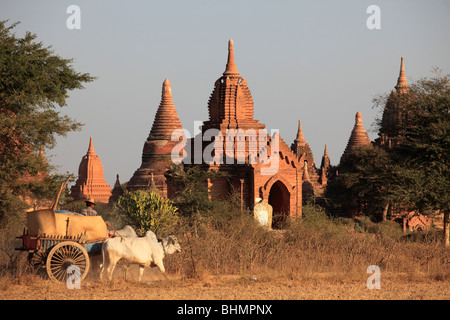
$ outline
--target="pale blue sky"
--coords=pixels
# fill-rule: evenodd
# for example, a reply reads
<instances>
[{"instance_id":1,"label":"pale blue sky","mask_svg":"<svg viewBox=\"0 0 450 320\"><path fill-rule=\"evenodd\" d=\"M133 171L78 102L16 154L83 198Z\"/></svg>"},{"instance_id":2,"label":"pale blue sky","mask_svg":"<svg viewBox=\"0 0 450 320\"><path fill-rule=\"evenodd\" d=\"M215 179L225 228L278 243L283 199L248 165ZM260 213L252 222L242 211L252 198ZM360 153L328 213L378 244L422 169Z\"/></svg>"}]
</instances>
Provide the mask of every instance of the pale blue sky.
<instances>
[{"instance_id":1,"label":"pale blue sky","mask_svg":"<svg viewBox=\"0 0 450 320\"><path fill-rule=\"evenodd\" d=\"M142 148L151 128L160 99L162 83L166 77L171 81L173 98L183 126L192 133L194 121L208 120L207 103L215 81L224 71L227 55L227 40L233 38L236 64L241 75L246 78L254 99L255 117L269 129L279 129L283 139L290 145L296 135L298 119L302 121L303 132L319 166L325 143L333 164L337 164L349 138L357 110L362 113L364 125L372 141L377 135L370 129L380 110L372 109L372 100L376 95L389 92L396 85L401 56L405 56L406 74L409 81L432 75L432 68L437 65L446 73L450 73L450 1L408 1L404 0L388 1L217 1L104 1L58 0L48 1L0 0L0 19L22 22L15 30L19 36L30 30L46 45L51 45L56 53L65 58L73 58L76 71L90 73L99 79L86 85L86 89L73 92L63 112L85 124L82 131L69 134L67 138L59 138L56 148L46 152L51 162L59 167L59 172L78 173L78 166L88 147L89 137L93 137L95 149L103 163L105 179L112 186L118 173L122 182L128 181L141 163ZM70 30L66 27L67 7L74 4L81 8L81 30ZM368 30L366 8L373 3L381 8L381 30Z\"/></svg>"}]
</instances>

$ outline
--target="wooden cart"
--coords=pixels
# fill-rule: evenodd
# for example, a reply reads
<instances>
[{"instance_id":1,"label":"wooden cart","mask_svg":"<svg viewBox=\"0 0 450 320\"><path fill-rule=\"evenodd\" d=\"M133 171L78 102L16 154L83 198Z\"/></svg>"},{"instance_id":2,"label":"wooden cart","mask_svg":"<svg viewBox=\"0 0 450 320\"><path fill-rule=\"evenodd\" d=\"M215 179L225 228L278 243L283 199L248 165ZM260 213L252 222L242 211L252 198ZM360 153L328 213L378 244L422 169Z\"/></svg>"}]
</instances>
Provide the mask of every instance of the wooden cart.
<instances>
[{"instance_id":1,"label":"wooden cart","mask_svg":"<svg viewBox=\"0 0 450 320\"><path fill-rule=\"evenodd\" d=\"M31 210L27 212L27 229L24 229L23 235L16 238L22 239L22 247L15 249L22 251L28 251L28 260L30 265L38 274L47 274L50 280L64 282L72 275L79 272L76 276L82 281L88 273L90 265L89 256L100 254L102 243L110 236L105 222L101 216L82 216L69 212L60 211L56 210L57 205L62 191L71 177L69 176L67 180L62 184L54 202L51 207L37 210Z\"/></svg>"},{"instance_id":2,"label":"wooden cart","mask_svg":"<svg viewBox=\"0 0 450 320\"><path fill-rule=\"evenodd\" d=\"M24 229L23 235L16 238L22 239L22 247L15 249L28 252L27 258L30 268L40 275L46 275L52 280L58 282L66 282L69 277L79 271L78 276L82 282L90 270L90 256L101 254L101 248L103 241L88 242L86 233L75 236L48 235L44 234L36 236L29 235L27 230ZM77 270L70 266L77 266Z\"/></svg>"},{"instance_id":3,"label":"wooden cart","mask_svg":"<svg viewBox=\"0 0 450 320\"><path fill-rule=\"evenodd\" d=\"M42 235L36 236L30 236L25 229L24 234L18 238L22 238L22 247L15 250L28 251L28 259L29 265L36 273L41 275L46 273L51 280L65 282L69 276L68 269L71 265L77 266L80 272L81 280L83 280L87 274L90 266L89 255L83 244L83 235L77 237L69 236Z\"/></svg>"}]
</instances>

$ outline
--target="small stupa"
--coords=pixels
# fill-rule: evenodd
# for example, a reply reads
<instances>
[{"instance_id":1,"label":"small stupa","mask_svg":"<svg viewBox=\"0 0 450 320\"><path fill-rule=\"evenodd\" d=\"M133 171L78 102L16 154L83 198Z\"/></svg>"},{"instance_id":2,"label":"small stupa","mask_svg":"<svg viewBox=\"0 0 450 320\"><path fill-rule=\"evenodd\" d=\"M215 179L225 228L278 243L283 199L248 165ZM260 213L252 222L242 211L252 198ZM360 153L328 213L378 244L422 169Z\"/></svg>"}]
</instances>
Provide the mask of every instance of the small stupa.
<instances>
[{"instance_id":1,"label":"small stupa","mask_svg":"<svg viewBox=\"0 0 450 320\"><path fill-rule=\"evenodd\" d=\"M357 148L362 146L371 145L370 139L366 131L363 126L362 117L361 113L357 111L355 118L355 124L350 136L345 150L341 158L341 163L344 158L350 154Z\"/></svg>"}]
</instances>

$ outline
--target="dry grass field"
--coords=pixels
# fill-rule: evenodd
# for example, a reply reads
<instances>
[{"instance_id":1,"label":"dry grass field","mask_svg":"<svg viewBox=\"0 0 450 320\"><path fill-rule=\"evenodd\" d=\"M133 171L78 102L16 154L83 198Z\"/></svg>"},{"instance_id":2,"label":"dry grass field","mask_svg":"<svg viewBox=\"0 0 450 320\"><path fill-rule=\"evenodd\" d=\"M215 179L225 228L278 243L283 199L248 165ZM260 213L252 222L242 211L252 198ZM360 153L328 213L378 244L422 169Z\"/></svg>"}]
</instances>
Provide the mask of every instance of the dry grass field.
<instances>
[{"instance_id":1,"label":"dry grass field","mask_svg":"<svg viewBox=\"0 0 450 320\"><path fill-rule=\"evenodd\" d=\"M137 267L131 267L125 281L121 267L116 268L113 282L100 282L94 267L79 289L68 289L65 284L52 283L26 271L19 262L0 268L0 299L7 300L118 300L317 300L445 300L450 299L450 248L445 248L440 241L439 231L425 234L403 234L399 226L392 222L372 223L367 220L356 221L331 219L320 213L305 211L304 219L288 226L282 231L269 231L258 226L251 217L236 216L223 220L222 216L214 217L192 226L189 233L177 234L183 252L167 256L164 261L168 278L163 277L158 269L145 269L143 282L137 282ZM371 265L379 266L381 273L381 289L367 289L367 268Z\"/></svg>"},{"instance_id":2,"label":"dry grass field","mask_svg":"<svg viewBox=\"0 0 450 320\"><path fill-rule=\"evenodd\" d=\"M146 275L140 284L132 277L126 281L119 275L112 283L93 280L88 279L82 283L81 289L68 289L65 284L53 282L29 275L18 279L4 277L0 279L0 299L5 300L152 300L327 300L331 299L336 300L446 300L450 299L450 281L429 280L425 277L416 275L412 277L406 274L400 275L382 273L380 289L368 289L366 284L367 274L362 274L359 280L353 276L324 274L313 274L301 276L294 280L283 279L259 278L255 279L247 277L235 276L211 276L200 279L192 279L182 280L174 275L164 279L157 270L146 270Z\"/></svg>"}]
</instances>

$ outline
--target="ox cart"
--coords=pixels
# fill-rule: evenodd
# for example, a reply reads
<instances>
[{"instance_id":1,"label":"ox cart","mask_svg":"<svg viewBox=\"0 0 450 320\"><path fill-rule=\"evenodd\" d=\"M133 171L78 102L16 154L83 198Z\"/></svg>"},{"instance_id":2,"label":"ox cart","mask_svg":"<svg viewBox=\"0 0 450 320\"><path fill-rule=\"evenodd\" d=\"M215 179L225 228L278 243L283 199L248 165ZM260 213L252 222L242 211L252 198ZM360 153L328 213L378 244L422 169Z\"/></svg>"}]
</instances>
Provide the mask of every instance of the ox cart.
<instances>
[{"instance_id":1,"label":"ox cart","mask_svg":"<svg viewBox=\"0 0 450 320\"><path fill-rule=\"evenodd\" d=\"M22 246L15 249L28 252L27 258L29 265L37 274L46 275L52 280L56 282L66 282L71 275L76 275L81 282L89 272L90 264L90 256L101 254L101 248L104 241L112 235L108 232L106 224L100 216L95 217L75 215L69 212L61 211L38 210L27 213L27 225L28 229L24 229L23 234L17 238L22 239ZM65 225L63 233L59 227L63 221ZM56 229L52 225L52 220L56 221ZM79 234L75 232L82 230Z\"/></svg>"},{"instance_id":2,"label":"ox cart","mask_svg":"<svg viewBox=\"0 0 450 320\"><path fill-rule=\"evenodd\" d=\"M56 210L57 205L62 191L70 177L61 186L56 198L51 207L43 209L28 211L26 215L27 226L22 235L16 238L22 239L22 246L15 250L27 251L29 265L40 274L47 274L50 280L64 282L73 274L79 277L80 282L84 279L89 272L90 262L89 256L101 254L102 243L111 236L108 230L107 225L101 216L85 216L79 215L66 211Z\"/></svg>"}]
</instances>

